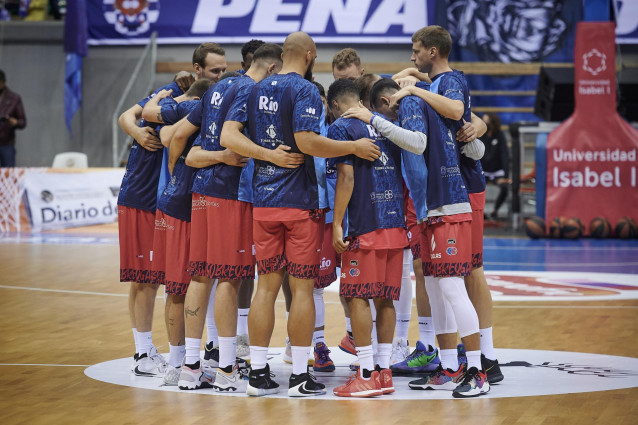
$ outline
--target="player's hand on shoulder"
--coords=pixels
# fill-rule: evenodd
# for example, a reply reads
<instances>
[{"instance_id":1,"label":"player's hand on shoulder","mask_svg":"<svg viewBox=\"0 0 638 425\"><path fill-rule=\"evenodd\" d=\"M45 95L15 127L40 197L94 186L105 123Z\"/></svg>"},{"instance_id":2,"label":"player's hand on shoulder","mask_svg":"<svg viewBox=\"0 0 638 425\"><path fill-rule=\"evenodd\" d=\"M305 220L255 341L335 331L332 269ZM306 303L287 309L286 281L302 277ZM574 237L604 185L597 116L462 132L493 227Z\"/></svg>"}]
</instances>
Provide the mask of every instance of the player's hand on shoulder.
<instances>
[{"instance_id":1,"label":"player's hand on shoulder","mask_svg":"<svg viewBox=\"0 0 638 425\"><path fill-rule=\"evenodd\" d=\"M392 79L396 81L396 80L404 78L410 76L414 76L415 72L419 71L417 69L412 67L408 67L393 75Z\"/></svg>"},{"instance_id":2,"label":"player's hand on shoulder","mask_svg":"<svg viewBox=\"0 0 638 425\"><path fill-rule=\"evenodd\" d=\"M462 128L457 131L456 136L457 141L462 142L470 142L477 138L478 134L477 129L473 126L471 122L465 122Z\"/></svg>"},{"instance_id":3,"label":"player's hand on shoulder","mask_svg":"<svg viewBox=\"0 0 638 425\"><path fill-rule=\"evenodd\" d=\"M175 76L174 80L177 84L181 91L184 93L188 90L195 80L191 73L187 71L179 71Z\"/></svg>"},{"instance_id":4,"label":"player's hand on shoulder","mask_svg":"<svg viewBox=\"0 0 638 425\"><path fill-rule=\"evenodd\" d=\"M362 138L354 141L354 149L353 154L360 158L371 161L378 159L381 153L379 148L374 141L368 138Z\"/></svg>"},{"instance_id":5,"label":"player's hand on shoulder","mask_svg":"<svg viewBox=\"0 0 638 425\"><path fill-rule=\"evenodd\" d=\"M162 99L168 97L172 95L173 90L171 89L165 90L167 89L162 89L157 93L155 97L158 99Z\"/></svg>"},{"instance_id":6,"label":"player's hand on shoulder","mask_svg":"<svg viewBox=\"0 0 638 425\"><path fill-rule=\"evenodd\" d=\"M223 153L223 162L228 165L233 166L239 167L243 167L249 162L249 158L240 155L229 149L225 149L222 153Z\"/></svg>"},{"instance_id":7,"label":"player's hand on shoulder","mask_svg":"<svg viewBox=\"0 0 638 425\"><path fill-rule=\"evenodd\" d=\"M373 115L371 111L366 108L360 103L358 107L354 107L350 108L342 114L342 118L356 118L368 124L370 124Z\"/></svg>"},{"instance_id":8,"label":"player's hand on shoulder","mask_svg":"<svg viewBox=\"0 0 638 425\"><path fill-rule=\"evenodd\" d=\"M292 148L289 146L281 144L275 149L270 151L268 161L280 167L287 168L296 168L303 164L305 160L304 155L300 153L293 153L289 152Z\"/></svg>"},{"instance_id":9,"label":"player's hand on shoulder","mask_svg":"<svg viewBox=\"0 0 638 425\"><path fill-rule=\"evenodd\" d=\"M335 223L333 223L333 239L332 243L336 253L341 254L347 250L349 242L343 242L343 231L342 226Z\"/></svg>"},{"instance_id":10,"label":"player's hand on shoulder","mask_svg":"<svg viewBox=\"0 0 638 425\"><path fill-rule=\"evenodd\" d=\"M416 85L416 83L420 81L417 77L411 76L406 76L406 77L395 79L395 82L402 88Z\"/></svg>"},{"instance_id":11,"label":"player's hand on shoulder","mask_svg":"<svg viewBox=\"0 0 638 425\"><path fill-rule=\"evenodd\" d=\"M400 101L405 97L411 95L410 86L406 87L403 87L402 89L390 96L390 102L389 107L394 110L394 109L398 108L399 104Z\"/></svg>"},{"instance_id":12,"label":"player's hand on shoulder","mask_svg":"<svg viewBox=\"0 0 638 425\"><path fill-rule=\"evenodd\" d=\"M139 128L138 133L135 139L143 148L149 151L156 151L163 148L163 146L159 138L152 127L145 127Z\"/></svg>"}]
</instances>

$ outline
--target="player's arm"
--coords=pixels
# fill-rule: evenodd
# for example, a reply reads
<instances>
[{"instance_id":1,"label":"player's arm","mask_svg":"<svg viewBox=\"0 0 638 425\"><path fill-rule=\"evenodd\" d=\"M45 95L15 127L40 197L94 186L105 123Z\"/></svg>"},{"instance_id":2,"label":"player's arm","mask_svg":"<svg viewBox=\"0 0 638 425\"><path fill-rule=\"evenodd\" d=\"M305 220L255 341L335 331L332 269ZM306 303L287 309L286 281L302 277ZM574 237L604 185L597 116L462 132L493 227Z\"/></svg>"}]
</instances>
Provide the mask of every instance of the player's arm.
<instances>
[{"instance_id":1,"label":"player's arm","mask_svg":"<svg viewBox=\"0 0 638 425\"><path fill-rule=\"evenodd\" d=\"M415 77L419 81L425 81L431 83L428 73L423 73L419 71L415 68L410 67L406 68L392 76L392 79L396 81L403 78L408 77Z\"/></svg>"},{"instance_id":2,"label":"player's arm","mask_svg":"<svg viewBox=\"0 0 638 425\"><path fill-rule=\"evenodd\" d=\"M187 117L184 117L172 127L176 127L173 136L170 141L169 147L168 164L169 172L172 174L175 165L187 145L188 139L191 135L195 133L199 128L188 121Z\"/></svg>"},{"instance_id":3,"label":"player's arm","mask_svg":"<svg viewBox=\"0 0 638 425\"><path fill-rule=\"evenodd\" d=\"M296 142L299 149L306 154L318 157L329 158L344 156L352 154L363 159L373 161L380 157L380 149L371 139L363 138L352 141L348 140L344 141L333 140L322 136L312 131L299 131L294 133Z\"/></svg>"},{"instance_id":4,"label":"player's arm","mask_svg":"<svg viewBox=\"0 0 638 425\"><path fill-rule=\"evenodd\" d=\"M404 129L383 118L379 115L375 115L361 104L360 106L349 109L341 116L345 118L356 118L368 124L370 124L382 135L391 141L400 148L416 154L422 154L427 146L427 136L423 132Z\"/></svg>"},{"instance_id":5,"label":"player's arm","mask_svg":"<svg viewBox=\"0 0 638 425\"><path fill-rule=\"evenodd\" d=\"M476 160L480 160L483 156L485 151L485 147L483 143L480 139L475 139L471 142L467 143L463 145L461 149L461 153L467 157Z\"/></svg>"},{"instance_id":6,"label":"player's arm","mask_svg":"<svg viewBox=\"0 0 638 425\"><path fill-rule=\"evenodd\" d=\"M391 96L390 101L390 106L396 105L401 98L411 95L419 97L425 101L438 113L442 116L450 119L457 120L462 119L465 108L464 103L460 100L450 99L446 97L415 86L409 86L403 88Z\"/></svg>"},{"instance_id":7,"label":"player's arm","mask_svg":"<svg viewBox=\"0 0 638 425\"><path fill-rule=\"evenodd\" d=\"M164 123L162 116L162 109L159 104L160 100L166 98L172 94L172 90L162 90L159 92L147 102L143 109L142 114L142 118L150 122L160 123Z\"/></svg>"},{"instance_id":8,"label":"player's arm","mask_svg":"<svg viewBox=\"0 0 638 425\"><path fill-rule=\"evenodd\" d=\"M138 127L137 122L141 117L143 109L139 104L136 104L121 114L118 120L119 125L129 136L134 138L144 149L151 151L156 151L162 148L162 145L153 128L147 126L145 127Z\"/></svg>"},{"instance_id":9,"label":"player's arm","mask_svg":"<svg viewBox=\"0 0 638 425\"><path fill-rule=\"evenodd\" d=\"M304 161L304 155L293 153L288 152L291 148L282 144L273 150L262 147L254 143L247 137L243 134L244 124L240 122L230 120L223 123L220 139L220 144L240 155L264 161L270 162L278 166L286 168L298 168Z\"/></svg>"},{"instance_id":10,"label":"player's arm","mask_svg":"<svg viewBox=\"0 0 638 425\"><path fill-rule=\"evenodd\" d=\"M457 141L462 142L470 142L486 133L487 127L484 121L473 113L471 113L471 122L469 123L465 122L461 129L457 130L456 137Z\"/></svg>"},{"instance_id":11,"label":"player's arm","mask_svg":"<svg viewBox=\"0 0 638 425\"><path fill-rule=\"evenodd\" d=\"M333 232L333 247L338 254L343 253L347 248L350 242L344 242L342 224L345 213L353 192L354 182L354 173L352 165L345 163L339 163L337 166L337 177L334 201Z\"/></svg>"},{"instance_id":12,"label":"player's arm","mask_svg":"<svg viewBox=\"0 0 638 425\"><path fill-rule=\"evenodd\" d=\"M188 71L180 71L175 75L174 80L175 82L183 93L187 93L186 92L194 82L195 80L191 73Z\"/></svg>"}]
</instances>

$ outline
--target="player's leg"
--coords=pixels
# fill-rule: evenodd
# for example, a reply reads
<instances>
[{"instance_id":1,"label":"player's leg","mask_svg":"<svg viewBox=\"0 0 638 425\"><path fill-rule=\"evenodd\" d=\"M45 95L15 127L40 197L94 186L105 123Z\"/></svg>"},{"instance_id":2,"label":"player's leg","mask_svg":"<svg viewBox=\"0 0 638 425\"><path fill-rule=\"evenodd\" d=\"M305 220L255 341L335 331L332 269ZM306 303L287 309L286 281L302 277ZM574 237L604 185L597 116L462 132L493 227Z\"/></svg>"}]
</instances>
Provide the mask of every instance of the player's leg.
<instances>
[{"instance_id":1,"label":"player's leg","mask_svg":"<svg viewBox=\"0 0 638 425\"><path fill-rule=\"evenodd\" d=\"M392 354L390 360L391 365L404 361L409 354L408 343L408 334L412 308L413 290L410 270L412 261L412 255L410 249L404 249L403 254L401 282L401 288L399 300L394 302L396 314L396 335L392 344Z\"/></svg>"},{"instance_id":2,"label":"player's leg","mask_svg":"<svg viewBox=\"0 0 638 425\"><path fill-rule=\"evenodd\" d=\"M223 279L218 282L216 290L215 304L215 313L219 336L219 367L213 387L219 391L236 391L240 377L238 374L238 368L236 360L237 348L236 344L237 338L236 332L237 328L238 294L241 280L229 280Z\"/></svg>"},{"instance_id":3,"label":"player's leg","mask_svg":"<svg viewBox=\"0 0 638 425\"><path fill-rule=\"evenodd\" d=\"M292 294L290 288L289 281L289 277L288 272L284 273L281 289L284 296L286 316L287 323L289 319L290 306L292 302ZM283 356L283 360L285 363L292 364L292 351L289 337L286 337L285 345L285 350Z\"/></svg>"},{"instance_id":4,"label":"player's leg","mask_svg":"<svg viewBox=\"0 0 638 425\"><path fill-rule=\"evenodd\" d=\"M204 366L210 369L213 374L215 369L218 367L219 357L219 335L215 315L215 302L217 291L218 280L210 275L208 277L212 283L211 289L209 293L209 298L207 306L205 318L206 330L206 342L204 346L205 350L204 355Z\"/></svg>"},{"instance_id":5,"label":"player's leg","mask_svg":"<svg viewBox=\"0 0 638 425\"><path fill-rule=\"evenodd\" d=\"M241 280L238 296L238 309L237 332L237 357L244 358L248 358L250 353L249 344L248 326L247 322L251 301L254 290L254 278Z\"/></svg>"}]
</instances>

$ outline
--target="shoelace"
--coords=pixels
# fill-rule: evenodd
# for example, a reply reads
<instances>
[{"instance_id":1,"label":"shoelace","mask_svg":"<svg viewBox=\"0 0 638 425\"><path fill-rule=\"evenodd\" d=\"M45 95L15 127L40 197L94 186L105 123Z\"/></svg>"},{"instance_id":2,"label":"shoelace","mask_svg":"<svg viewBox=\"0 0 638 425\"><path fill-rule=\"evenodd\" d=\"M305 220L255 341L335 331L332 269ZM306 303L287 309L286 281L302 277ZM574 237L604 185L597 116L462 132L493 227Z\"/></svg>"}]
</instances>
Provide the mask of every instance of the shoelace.
<instances>
[{"instance_id":1,"label":"shoelace","mask_svg":"<svg viewBox=\"0 0 638 425\"><path fill-rule=\"evenodd\" d=\"M478 382L478 378L477 374L474 374L466 373L460 385L467 385L476 375L476 377Z\"/></svg>"},{"instance_id":2,"label":"shoelace","mask_svg":"<svg viewBox=\"0 0 638 425\"><path fill-rule=\"evenodd\" d=\"M326 348L321 348L323 349L315 350L315 351L321 361L326 361L330 360L328 356L331 351L330 350Z\"/></svg>"}]
</instances>

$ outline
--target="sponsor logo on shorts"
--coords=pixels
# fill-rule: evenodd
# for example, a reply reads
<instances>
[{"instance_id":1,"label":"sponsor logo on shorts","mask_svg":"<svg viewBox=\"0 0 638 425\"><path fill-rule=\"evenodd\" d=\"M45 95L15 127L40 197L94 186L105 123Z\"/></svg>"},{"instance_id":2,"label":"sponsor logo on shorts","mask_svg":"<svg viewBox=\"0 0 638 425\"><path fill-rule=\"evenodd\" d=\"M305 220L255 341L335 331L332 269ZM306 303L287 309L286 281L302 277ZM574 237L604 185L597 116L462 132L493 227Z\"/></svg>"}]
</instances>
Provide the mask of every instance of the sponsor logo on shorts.
<instances>
[{"instance_id":1,"label":"sponsor logo on shorts","mask_svg":"<svg viewBox=\"0 0 638 425\"><path fill-rule=\"evenodd\" d=\"M431 250L434 251L436 247L435 238L434 240L434 235L432 235L431 240Z\"/></svg>"},{"instance_id":2,"label":"sponsor logo on shorts","mask_svg":"<svg viewBox=\"0 0 638 425\"><path fill-rule=\"evenodd\" d=\"M449 245L453 245L456 244L456 239L448 239L447 242Z\"/></svg>"},{"instance_id":3,"label":"sponsor logo on shorts","mask_svg":"<svg viewBox=\"0 0 638 425\"><path fill-rule=\"evenodd\" d=\"M155 230L163 230L167 229L169 230L173 230L175 229L174 226L168 224L164 218L159 219L161 220L155 220Z\"/></svg>"},{"instance_id":4,"label":"sponsor logo on shorts","mask_svg":"<svg viewBox=\"0 0 638 425\"><path fill-rule=\"evenodd\" d=\"M350 265L355 267L358 266L358 260L350 260Z\"/></svg>"},{"instance_id":5,"label":"sponsor logo on shorts","mask_svg":"<svg viewBox=\"0 0 638 425\"><path fill-rule=\"evenodd\" d=\"M341 278L346 278L346 273L341 273Z\"/></svg>"},{"instance_id":6,"label":"sponsor logo on shorts","mask_svg":"<svg viewBox=\"0 0 638 425\"><path fill-rule=\"evenodd\" d=\"M198 207L205 207L207 206L218 207L221 205L220 204L214 201L208 200L203 196L198 197L200 198L193 198L192 201L192 208L194 209L198 209Z\"/></svg>"},{"instance_id":7,"label":"sponsor logo on shorts","mask_svg":"<svg viewBox=\"0 0 638 425\"><path fill-rule=\"evenodd\" d=\"M448 247L446 250L447 255L454 256L452 255L457 255L458 251L456 247Z\"/></svg>"},{"instance_id":8,"label":"sponsor logo on shorts","mask_svg":"<svg viewBox=\"0 0 638 425\"><path fill-rule=\"evenodd\" d=\"M324 257L323 257L320 264L320 269L323 270L327 270L331 265L331 260Z\"/></svg>"},{"instance_id":9,"label":"sponsor logo on shorts","mask_svg":"<svg viewBox=\"0 0 638 425\"><path fill-rule=\"evenodd\" d=\"M349 271L350 276L355 277L359 276L360 274L360 270L356 268L351 268Z\"/></svg>"}]
</instances>

